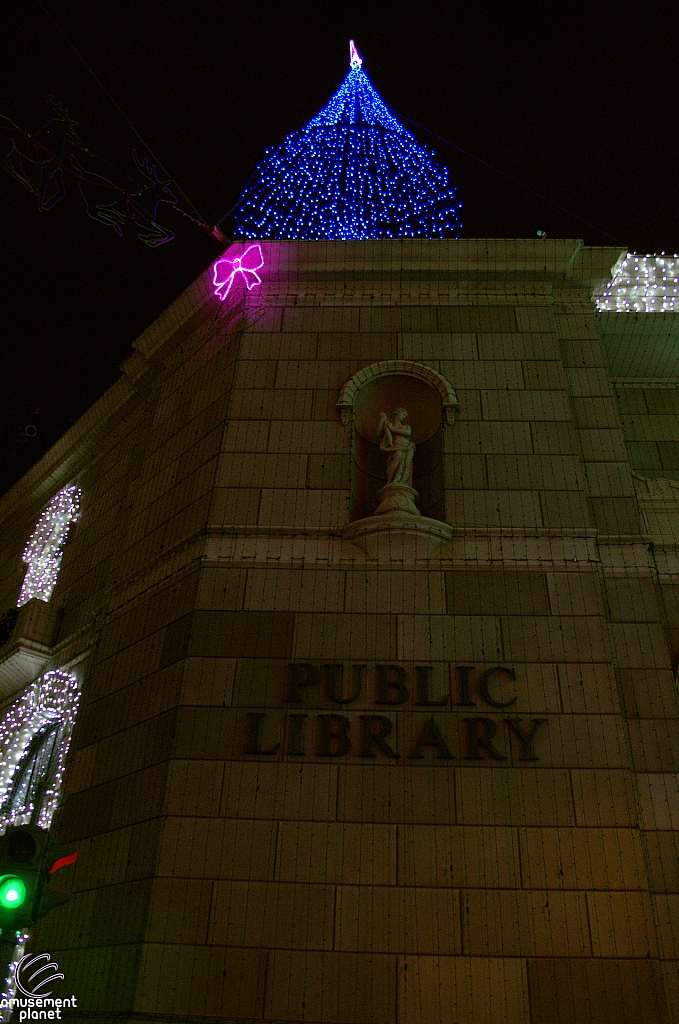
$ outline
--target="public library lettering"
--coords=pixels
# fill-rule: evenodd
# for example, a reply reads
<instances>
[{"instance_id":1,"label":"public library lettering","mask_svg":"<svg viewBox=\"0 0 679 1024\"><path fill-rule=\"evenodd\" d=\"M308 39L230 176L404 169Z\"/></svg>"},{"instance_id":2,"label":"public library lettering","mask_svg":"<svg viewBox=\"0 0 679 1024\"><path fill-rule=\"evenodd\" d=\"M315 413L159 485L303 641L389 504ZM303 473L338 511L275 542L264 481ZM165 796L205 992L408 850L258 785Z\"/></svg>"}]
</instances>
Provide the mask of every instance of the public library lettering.
<instances>
[{"instance_id":1,"label":"public library lettering","mask_svg":"<svg viewBox=\"0 0 679 1024\"><path fill-rule=\"evenodd\" d=\"M377 664L373 665L337 663L292 663L287 666L284 702L288 704L311 703L321 695L336 705L351 705L363 696L377 705L402 705L409 702L418 707L476 707L475 694L488 706L498 709L513 707L517 699L512 685L516 679L515 671L508 666L496 665L477 671L474 666L466 665L417 664L408 669L398 664Z\"/></svg>"},{"instance_id":2,"label":"public library lettering","mask_svg":"<svg viewBox=\"0 0 679 1024\"><path fill-rule=\"evenodd\" d=\"M382 709L409 705L415 714L389 716L383 713L310 713L288 710L278 736L267 712L247 712L243 750L246 755L337 758L347 757L396 759L403 757L418 760L428 756L441 763L460 758L464 760L519 763L539 761L535 742L547 719L539 718L470 716L461 709L476 707L475 695L492 709L507 709L515 705L518 697L507 691L516 678L513 668L494 665L475 674L474 666L449 666L415 665L409 670L399 664L330 664L296 663L287 666L284 702L288 705L317 704L320 698L340 706L352 705L361 699ZM416 713L422 708L438 709L437 715Z\"/></svg>"}]
</instances>

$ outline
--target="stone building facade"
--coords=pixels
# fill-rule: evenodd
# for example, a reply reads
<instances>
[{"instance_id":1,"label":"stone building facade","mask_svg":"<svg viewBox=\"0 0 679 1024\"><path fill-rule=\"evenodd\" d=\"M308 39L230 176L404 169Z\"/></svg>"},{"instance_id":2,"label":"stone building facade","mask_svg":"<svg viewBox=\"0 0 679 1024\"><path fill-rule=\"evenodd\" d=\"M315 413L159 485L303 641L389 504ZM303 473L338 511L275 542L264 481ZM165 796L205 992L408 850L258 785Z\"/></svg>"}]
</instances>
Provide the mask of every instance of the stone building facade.
<instances>
[{"instance_id":1,"label":"stone building facade","mask_svg":"<svg viewBox=\"0 0 679 1024\"><path fill-rule=\"evenodd\" d=\"M8 709L51 670L78 679L81 697L54 824L59 840L80 846L69 903L43 920L31 941L57 959L85 1019L313 1022L317 1024L666 1024L679 1020L678 703L675 676L679 639L679 369L667 361L646 380L642 366L675 315L597 314L591 297L601 293L621 252L564 240L399 241L262 243L261 286L237 272L222 303L208 269L137 341L120 380L0 502L3 543L0 609L16 607L26 570L21 554L42 511L63 487L80 488L80 513L68 536L53 594L25 602L0 652L0 691ZM383 418L411 426L412 479L396 481ZM377 513L389 472L417 509Z\"/></svg>"}]
</instances>

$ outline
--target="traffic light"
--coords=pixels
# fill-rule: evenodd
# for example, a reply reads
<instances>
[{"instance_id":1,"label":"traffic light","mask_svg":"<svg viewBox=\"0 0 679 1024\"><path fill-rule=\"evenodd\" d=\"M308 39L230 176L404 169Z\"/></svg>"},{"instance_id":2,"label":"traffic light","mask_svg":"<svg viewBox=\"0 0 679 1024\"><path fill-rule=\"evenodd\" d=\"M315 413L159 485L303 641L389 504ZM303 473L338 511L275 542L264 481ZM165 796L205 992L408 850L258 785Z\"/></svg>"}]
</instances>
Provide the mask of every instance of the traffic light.
<instances>
[{"instance_id":1,"label":"traffic light","mask_svg":"<svg viewBox=\"0 0 679 1024\"><path fill-rule=\"evenodd\" d=\"M27 891L24 883L21 878L12 875L2 876L0 883L0 906L6 909L13 910L21 906L25 901Z\"/></svg>"},{"instance_id":2,"label":"traffic light","mask_svg":"<svg viewBox=\"0 0 679 1024\"><path fill-rule=\"evenodd\" d=\"M10 826L0 838L0 939L4 942L15 942L17 934L29 927L55 906L67 901L71 894L63 890L54 890L50 884L55 871L75 862L79 851L73 852L53 843L47 830L32 825Z\"/></svg>"},{"instance_id":3,"label":"traffic light","mask_svg":"<svg viewBox=\"0 0 679 1024\"><path fill-rule=\"evenodd\" d=\"M0 839L0 925L3 935L22 930L32 923L33 909L37 902L40 886L40 868L42 861L42 854L49 840L48 833L36 827L25 826L21 827L9 827Z\"/></svg>"}]
</instances>

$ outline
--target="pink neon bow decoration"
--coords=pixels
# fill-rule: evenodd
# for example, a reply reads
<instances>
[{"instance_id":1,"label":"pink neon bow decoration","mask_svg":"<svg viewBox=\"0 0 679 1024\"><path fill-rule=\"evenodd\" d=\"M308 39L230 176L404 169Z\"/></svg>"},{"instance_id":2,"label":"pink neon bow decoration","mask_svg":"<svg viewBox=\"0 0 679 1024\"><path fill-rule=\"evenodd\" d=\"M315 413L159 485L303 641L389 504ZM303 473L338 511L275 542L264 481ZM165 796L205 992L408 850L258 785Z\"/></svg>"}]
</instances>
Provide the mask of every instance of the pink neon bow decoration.
<instances>
[{"instance_id":1,"label":"pink neon bow decoration","mask_svg":"<svg viewBox=\"0 0 679 1024\"><path fill-rule=\"evenodd\" d=\"M264 266L263 254L260 245L255 244L249 246L239 257L219 259L214 265L214 273L213 282L215 286L215 293L223 301L229 292L237 274L241 274L248 290L261 283L261 278L256 272Z\"/></svg>"}]
</instances>

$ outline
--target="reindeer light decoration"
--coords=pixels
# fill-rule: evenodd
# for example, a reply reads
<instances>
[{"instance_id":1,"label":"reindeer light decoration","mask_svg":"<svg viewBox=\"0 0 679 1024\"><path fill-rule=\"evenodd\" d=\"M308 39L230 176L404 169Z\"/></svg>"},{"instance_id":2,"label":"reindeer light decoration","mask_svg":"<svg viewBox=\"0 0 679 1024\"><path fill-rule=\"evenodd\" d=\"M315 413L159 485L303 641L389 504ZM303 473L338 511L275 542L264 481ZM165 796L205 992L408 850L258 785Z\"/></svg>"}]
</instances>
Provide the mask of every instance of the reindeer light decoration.
<instances>
[{"instance_id":1,"label":"reindeer light decoration","mask_svg":"<svg viewBox=\"0 0 679 1024\"><path fill-rule=\"evenodd\" d=\"M137 237L148 246L157 247L175 238L175 233L161 226L155 219L161 202L177 205L177 197L170 191L171 180L159 180L156 165L150 165L147 158L140 159L136 151L133 155L135 165L146 181L136 192L122 191L107 178L83 168L75 156L71 154L71 164L78 177L79 190L83 198L88 216L99 223L112 227L122 237L125 223L132 222L138 227Z\"/></svg>"},{"instance_id":2,"label":"reindeer light decoration","mask_svg":"<svg viewBox=\"0 0 679 1024\"><path fill-rule=\"evenodd\" d=\"M148 246L157 247L173 239L176 234L155 220L161 203L177 206L178 201L171 189L171 181L159 178L156 165L152 165L147 158L140 159L136 150L133 154L135 167L143 179L135 189L119 183L83 165L97 159L83 144L76 130L78 122L72 119L64 106L52 97L47 97L55 115L33 133L22 128L4 115L0 115L0 130L4 129L10 136L10 147L2 160L3 168L38 199L38 209L44 212L56 206L67 195L67 181L69 177L76 179L88 216L100 224L112 227L120 237L126 224L135 225L138 239ZM121 172L120 180L130 182L130 178Z\"/></svg>"},{"instance_id":3,"label":"reindeer light decoration","mask_svg":"<svg viewBox=\"0 0 679 1024\"><path fill-rule=\"evenodd\" d=\"M72 119L63 105L51 96L46 99L55 114L33 134L24 130L4 115L0 115L0 127L9 132L11 145L9 150L2 159L2 167L38 199L38 210L43 211L50 210L62 200L66 194L64 163L72 147L83 147L76 129L78 122Z\"/></svg>"}]
</instances>

